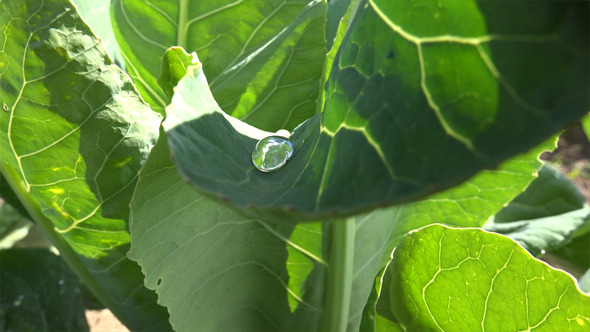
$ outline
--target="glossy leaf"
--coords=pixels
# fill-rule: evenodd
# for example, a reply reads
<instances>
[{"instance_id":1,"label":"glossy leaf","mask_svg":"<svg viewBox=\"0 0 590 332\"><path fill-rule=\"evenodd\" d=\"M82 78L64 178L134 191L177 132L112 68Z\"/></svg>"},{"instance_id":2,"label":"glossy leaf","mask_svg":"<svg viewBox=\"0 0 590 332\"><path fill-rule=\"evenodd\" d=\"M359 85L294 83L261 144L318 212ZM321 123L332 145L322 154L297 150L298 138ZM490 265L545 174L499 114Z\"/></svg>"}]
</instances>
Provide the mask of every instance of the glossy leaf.
<instances>
[{"instance_id":1,"label":"glossy leaf","mask_svg":"<svg viewBox=\"0 0 590 332\"><path fill-rule=\"evenodd\" d=\"M66 1L21 1L11 0L0 3L0 97L0 170L31 216L42 228L86 285L130 328L139 330L166 329L166 311L155 304L155 295L141 285L142 276L136 264L124 257L130 241L127 230L128 206L139 170L156 138L160 118L144 104L127 76L114 66L97 39L79 16L72 4Z\"/></svg>"},{"instance_id":2,"label":"glossy leaf","mask_svg":"<svg viewBox=\"0 0 590 332\"><path fill-rule=\"evenodd\" d=\"M531 329L585 331L590 327L590 298L579 291L570 275L554 269L535 259L516 243L506 237L476 229L452 229L439 225L433 225L410 233L397 248L390 269L392 277L389 297L393 314L405 330L442 330L447 331L472 330L526 330Z\"/></svg>"},{"instance_id":3,"label":"glossy leaf","mask_svg":"<svg viewBox=\"0 0 590 332\"><path fill-rule=\"evenodd\" d=\"M2 313L0 317L0 327L5 331L88 331L88 325L86 321L80 288L79 281L62 259L46 249L10 249L0 251L0 277L2 281L0 286Z\"/></svg>"},{"instance_id":4,"label":"glossy leaf","mask_svg":"<svg viewBox=\"0 0 590 332\"><path fill-rule=\"evenodd\" d=\"M446 3L444 12L433 4L419 10L406 1L374 1L361 5L342 44L327 85L325 111L300 125L291 135L295 151L290 163L271 175L258 172L249 159L257 140L268 134L226 117L211 96L205 78L194 68L179 84L165 123L180 172L203 192L227 200L246 213L264 219L301 221L349 215L382 206L403 203L459 183L480 170L497 165L502 161L537 144L563 127L586 114L589 83L585 74L589 65L587 2L537 2L524 4L520 2L474 2ZM528 19L506 20L519 12ZM431 17L439 15L439 20L431 24ZM461 21L462 25L443 23Z\"/></svg>"},{"instance_id":5,"label":"glossy leaf","mask_svg":"<svg viewBox=\"0 0 590 332\"><path fill-rule=\"evenodd\" d=\"M129 73L144 98L153 109L163 113L166 102L166 96L157 84L162 56L169 47L180 46L189 52L198 51L200 58L208 63L206 71L211 83L211 89L225 111L250 123L254 123L266 130L292 129L296 125L317 112L315 101L319 91L318 81L326 52L324 29L326 18L326 4L322 1L283 0L261 1L209 1L151 2L147 4L139 0L126 1L114 0L112 4L114 28Z\"/></svg>"}]
</instances>

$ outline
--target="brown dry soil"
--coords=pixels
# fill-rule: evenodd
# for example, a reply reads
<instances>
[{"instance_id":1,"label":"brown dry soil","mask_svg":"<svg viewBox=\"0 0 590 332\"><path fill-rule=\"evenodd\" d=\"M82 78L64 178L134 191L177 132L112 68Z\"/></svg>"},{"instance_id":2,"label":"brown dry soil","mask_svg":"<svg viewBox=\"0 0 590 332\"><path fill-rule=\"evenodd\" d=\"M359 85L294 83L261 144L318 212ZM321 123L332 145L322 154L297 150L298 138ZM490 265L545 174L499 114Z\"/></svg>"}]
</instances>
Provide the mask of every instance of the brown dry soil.
<instances>
[{"instance_id":1,"label":"brown dry soil","mask_svg":"<svg viewBox=\"0 0 590 332\"><path fill-rule=\"evenodd\" d=\"M90 328L90 332L127 332L129 331L107 308L102 310L88 310L85 312L88 323Z\"/></svg>"},{"instance_id":2,"label":"brown dry soil","mask_svg":"<svg viewBox=\"0 0 590 332\"><path fill-rule=\"evenodd\" d=\"M586 198L586 202L590 204L590 142L580 125L575 125L565 130L565 131L560 137L558 144L558 148L552 153L547 152L541 155L541 159L546 160L550 166L556 168L574 184Z\"/></svg>"}]
</instances>

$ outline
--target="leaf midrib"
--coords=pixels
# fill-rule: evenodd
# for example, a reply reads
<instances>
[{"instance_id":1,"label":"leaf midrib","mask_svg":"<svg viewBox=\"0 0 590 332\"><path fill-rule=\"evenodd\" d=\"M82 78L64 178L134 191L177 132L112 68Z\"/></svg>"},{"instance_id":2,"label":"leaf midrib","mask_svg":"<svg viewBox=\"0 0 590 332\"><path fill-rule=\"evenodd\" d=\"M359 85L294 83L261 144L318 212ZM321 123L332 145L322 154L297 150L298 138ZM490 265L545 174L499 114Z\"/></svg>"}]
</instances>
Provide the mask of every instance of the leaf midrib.
<instances>
[{"instance_id":1,"label":"leaf midrib","mask_svg":"<svg viewBox=\"0 0 590 332\"><path fill-rule=\"evenodd\" d=\"M188 0L179 0L179 15L177 29L177 38L176 45L181 47L188 50L187 43L187 33L188 11Z\"/></svg>"}]
</instances>

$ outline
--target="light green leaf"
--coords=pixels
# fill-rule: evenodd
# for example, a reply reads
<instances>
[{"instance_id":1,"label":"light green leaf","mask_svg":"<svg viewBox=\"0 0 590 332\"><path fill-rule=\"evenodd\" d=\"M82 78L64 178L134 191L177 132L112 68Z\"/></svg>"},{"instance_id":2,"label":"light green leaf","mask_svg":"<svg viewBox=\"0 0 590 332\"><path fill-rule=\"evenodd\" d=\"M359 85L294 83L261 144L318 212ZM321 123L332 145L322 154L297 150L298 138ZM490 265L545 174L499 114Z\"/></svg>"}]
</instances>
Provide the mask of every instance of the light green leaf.
<instances>
[{"instance_id":1,"label":"light green leaf","mask_svg":"<svg viewBox=\"0 0 590 332\"><path fill-rule=\"evenodd\" d=\"M341 47L328 81L325 112L306 121L290 134L295 151L289 163L279 171L270 174L258 172L251 163L251 153L258 139L267 134L225 116L209 92L204 75L194 68L179 84L165 123L173 153L182 174L208 195L225 199L249 215L264 219L301 221L349 215L378 207L407 202L457 184L484 168L488 168L537 144L566 125L587 113L587 94L589 82L579 68L589 68L588 31L577 26L589 24L583 15L589 4L585 2L533 2L524 7L518 2L473 2L447 3L444 12L433 5L420 10L414 9L405 1L369 1L361 5ZM512 15L516 12L526 13L528 20L514 20L507 26L502 15ZM426 24L424 13L441 16L437 22ZM465 21L463 25L436 23ZM564 22L558 26L546 22ZM529 12L544 14L537 17Z\"/></svg>"},{"instance_id":2,"label":"light green leaf","mask_svg":"<svg viewBox=\"0 0 590 332\"><path fill-rule=\"evenodd\" d=\"M163 57L160 77L158 79L158 83L163 90L165 91L168 103L170 102L174 93L173 90L179 82L181 78L185 76L189 66L198 64L198 59L196 56L190 55L183 49L180 47L172 47L167 50Z\"/></svg>"},{"instance_id":3,"label":"light green leaf","mask_svg":"<svg viewBox=\"0 0 590 332\"><path fill-rule=\"evenodd\" d=\"M156 139L160 118L144 104L127 76L114 66L97 39L81 19L71 3L57 0L37 1L0 1L0 108L0 170L31 216L47 235L80 278L93 292L124 323L136 330L167 329L166 311L155 303L155 294L142 286L142 275L137 265L124 257L130 242L127 230L128 206L140 169Z\"/></svg>"},{"instance_id":4,"label":"light green leaf","mask_svg":"<svg viewBox=\"0 0 590 332\"><path fill-rule=\"evenodd\" d=\"M46 249L10 249L0 251L0 281L0 288L2 312L0 316L0 325L3 331L88 331L88 326L84 312L84 307L79 286L79 281L62 259Z\"/></svg>"},{"instance_id":5,"label":"light green leaf","mask_svg":"<svg viewBox=\"0 0 590 332\"><path fill-rule=\"evenodd\" d=\"M201 59L209 64L205 70L210 80L213 93L225 111L249 123L253 123L266 130L291 129L304 120L316 113L316 100L318 96L320 75L326 52L324 29L326 18L326 5L324 1L286 0L258 1L254 0L216 1L146 2L138 0L126 1L114 0L112 4L114 28L129 73L145 100L149 102L153 109L163 113L167 98L155 80L160 73L160 65L163 54L169 47L180 46L189 52L198 51Z\"/></svg>"},{"instance_id":6,"label":"light green leaf","mask_svg":"<svg viewBox=\"0 0 590 332\"><path fill-rule=\"evenodd\" d=\"M433 225L410 233L397 248L389 270L392 275L389 298L393 314L406 330L478 331L482 330L505 331L518 331L538 329L552 331L562 330L585 331L590 327L590 298L579 291L570 275L554 269L535 259L516 243L505 237L475 229L452 229L439 225Z\"/></svg>"},{"instance_id":7,"label":"light green leaf","mask_svg":"<svg viewBox=\"0 0 590 332\"><path fill-rule=\"evenodd\" d=\"M74 3L85 22L91 27L93 32L100 40L110 57L120 68L125 69L125 63L120 53L111 23L110 8L110 0L103 0L99 1L93 0L73 0Z\"/></svg>"},{"instance_id":8,"label":"light green leaf","mask_svg":"<svg viewBox=\"0 0 590 332\"><path fill-rule=\"evenodd\" d=\"M590 143L590 115L587 115L583 118L582 122L582 126L587 138L589 141Z\"/></svg>"}]
</instances>

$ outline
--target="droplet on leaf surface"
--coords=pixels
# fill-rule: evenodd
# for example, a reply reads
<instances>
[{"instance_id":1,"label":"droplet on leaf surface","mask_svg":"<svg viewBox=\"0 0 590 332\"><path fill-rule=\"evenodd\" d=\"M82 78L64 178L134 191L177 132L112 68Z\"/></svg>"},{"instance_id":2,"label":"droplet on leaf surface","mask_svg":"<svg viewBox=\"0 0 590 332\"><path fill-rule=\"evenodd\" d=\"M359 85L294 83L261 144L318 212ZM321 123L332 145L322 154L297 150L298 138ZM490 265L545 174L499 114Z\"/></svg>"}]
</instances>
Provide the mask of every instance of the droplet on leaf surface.
<instances>
[{"instance_id":1,"label":"droplet on leaf surface","mask_svg":"<svg viewBox=\"0 0 590 332\"><path fill-rule=\"evenodd\" d=\"M293 145L287 138L280 136L270 136L262 139L257 143L252 153L252 161L258 170L265 172L271 172L277 170L286 164L293 152Z\"/></svg>"}]
</instances>

